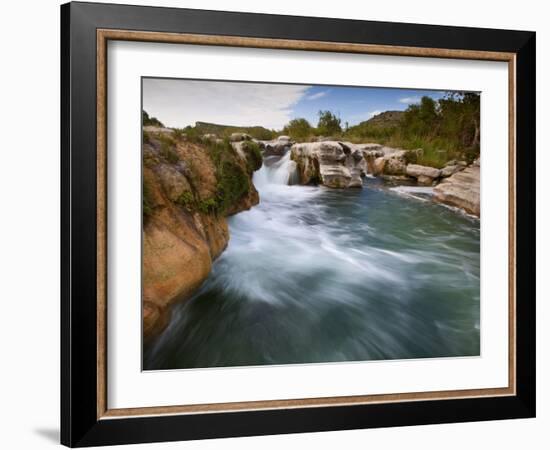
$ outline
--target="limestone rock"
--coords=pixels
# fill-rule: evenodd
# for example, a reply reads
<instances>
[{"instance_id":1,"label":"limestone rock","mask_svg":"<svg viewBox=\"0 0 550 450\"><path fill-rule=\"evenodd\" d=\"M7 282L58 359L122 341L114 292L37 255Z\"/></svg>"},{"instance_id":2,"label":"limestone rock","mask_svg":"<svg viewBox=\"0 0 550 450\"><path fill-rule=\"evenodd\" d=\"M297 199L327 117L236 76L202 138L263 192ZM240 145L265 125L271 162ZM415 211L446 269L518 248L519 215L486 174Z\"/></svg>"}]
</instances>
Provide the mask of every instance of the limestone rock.
<instances>
[{"instance_id":1,"label":"limestone rock","mask_svg":"<svg viewBox=\"0 0 550 450\"><path fill-rule=\"evenodd\" d=\"M288 151L294 143L289 136L283 136L276 137L276 139L269 141L263 141L264 156L282 156Z\"/></svg>"},{"instance_id":2,"label":"limestone rock","mask_svg":"<svg viewBox=\"0 0 550 450\"><path fill-rule=\"evenodd\" d=\"M407 162L406 155L406 151L400 150L401 151L396 151L385 156L386 161L384 167L384 175L406 175Z\"/></svg>"},{"instance_id":3,"label":"limestone rock","mask_svg":"<svg viewBox=\"0 0 550 450\"><path fill-rule=\"evenodd\" d=\"M480 169L479 165L471 165L463 170L452 175L445 179L434 188L434 200L453 206L461 208L472 215L480 216Z\"/></svg>"},{"instance_id":4,"label":"limestone rock","mask_svg":"<svg viewBox=\"0 0 550 450\"><path fill-rule=\"evenodd\" d=\"M441 169L441 174L439 175L443 178L446 178L462 170L466 167L459 165L447 165Z\"/></svg>"},{"instance_id":5,"label":"limestone rock","mask_svg":"<svg viewBox=\"0 0 550 450\"><path fill-rule=\"evenodd\" d=\"M432 167L415 164L408 164L406 168L406 173L407 175L418 179L420 177L429 178L434 179L439 178L441 174L440 170Z\"/></svg>"},{"instance_id":6,"label":"limestone rock","mask_svg":"<svg viewBox=\"0 0 550 450\"><path fill-rule=\"evenodd\" d=\"M302 184L308 184L312 182L319 182L328 187L339 188L358 187L362 187L362 182L361 175L365 172L364 161L362 151L353 144L345 142L329 141L314 142L294 144L291 149L291 159L296 162L298 171L300 178Z\"/></svg>"}]
</instances>

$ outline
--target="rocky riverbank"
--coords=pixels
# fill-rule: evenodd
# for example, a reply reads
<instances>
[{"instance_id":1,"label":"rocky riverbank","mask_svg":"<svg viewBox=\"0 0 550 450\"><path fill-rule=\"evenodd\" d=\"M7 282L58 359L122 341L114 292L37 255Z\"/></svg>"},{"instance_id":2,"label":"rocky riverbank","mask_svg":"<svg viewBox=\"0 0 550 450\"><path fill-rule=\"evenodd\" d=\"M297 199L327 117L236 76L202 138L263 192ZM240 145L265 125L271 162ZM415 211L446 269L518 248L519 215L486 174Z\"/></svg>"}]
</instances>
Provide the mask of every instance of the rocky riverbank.
<instances>
[{"instance_id":1,"label":"rocky riverbank","mask_svg":"<svg viewBox=\"0 0 550 450\"><path fill-rule=\"evenodd\" d=\"M261 156L257 144L240 139L230 144L226 141L214 142L207 139L196 142L189 141L185 136L166 128L145 127L143 141L143 302L143 331L145 339L156 334L164 328L168 322L170 307L174 302L185 300L198 288L210 273L212 263L226 248L229 238L226 216L251 208L259 202L258 194L252 182L252 173L262 165Z\"/></svg>"},{"instance_id":2,"label":"rocky riverbank","mask_svg":"<svg viewBox=\"0 0 550 450\"><path fill-rule=\"evenodd\" d=\"M392 148L373 143L359 144L331 140L319 142L297 143L290 146L291 158L296 164L301 184L319 184L333 188L362 188L362 177L369 175L380 177L393 182L413 182L422 186L435 186L434 197L436 201L460 208L479 217L480 211L479 182L479 158L470 165L465 161L451 160L442 168L421 165L416 163L422 155L422 149L406 150Z\"/></svg>"}]
</instances>

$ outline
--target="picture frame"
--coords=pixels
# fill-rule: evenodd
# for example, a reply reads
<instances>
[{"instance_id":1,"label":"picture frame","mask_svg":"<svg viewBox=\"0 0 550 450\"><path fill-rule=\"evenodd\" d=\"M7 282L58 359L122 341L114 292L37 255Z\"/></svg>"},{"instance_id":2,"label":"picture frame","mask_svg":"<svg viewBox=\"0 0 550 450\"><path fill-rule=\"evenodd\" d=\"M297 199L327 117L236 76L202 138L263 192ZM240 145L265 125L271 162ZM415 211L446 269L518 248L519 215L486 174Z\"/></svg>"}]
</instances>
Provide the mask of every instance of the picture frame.
<instances>
[{"instance_id":1,"label":"picture frame","mask_svg":"<svg viewBox=\"0 0 550 450\"><path fill-rule=\"evenodd\" d=\"M61 6L61 427L61 444L73 447L321 431L534 417L536 408L535 379L535 36L533 32L227 12L72 2ZM508 287L509 384L504 388L402 393L339 397L323 397L194 405L151 406L146 408L110 409L107 400L107 259L107 118L107 44L111 41L123 41L283 50L413 57L496 61L507 62L509 76L508 221L509 283Z\"/></svg>"}]
</instances>

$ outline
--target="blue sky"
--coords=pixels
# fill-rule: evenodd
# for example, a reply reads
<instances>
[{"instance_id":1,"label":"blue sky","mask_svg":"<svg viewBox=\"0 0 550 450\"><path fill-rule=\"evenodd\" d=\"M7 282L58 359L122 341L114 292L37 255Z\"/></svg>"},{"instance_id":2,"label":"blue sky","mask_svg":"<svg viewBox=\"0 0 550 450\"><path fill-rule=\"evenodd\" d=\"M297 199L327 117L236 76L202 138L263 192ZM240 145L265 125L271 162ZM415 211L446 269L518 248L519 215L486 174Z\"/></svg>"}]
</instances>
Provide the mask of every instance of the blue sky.
<instances>
[{"instance_id":1,"label":"blue sky","mask_svg":"<svg viewBox=\"0 0 550 450\"><path fill-rule=\"evenodd\" d=\"M389 110L404 110L411 104L419 102L421 97L426 95L436 99L441 98L446 92L430 90L300 85L171 79L143 78L143 107L150 115L158 118L168 127L183 127L202 121L228 125L247 126L259 125L272 129L280 129L291 119L301 117L306 118L314 127L317 123L319 110L329 110L339 115L343 125L347 122L352 126L377 114Z\"/></svg>"},{"instance_id":2,"label":"blue sky","mask_svg":"<svg viewBox=\"0 0 550 450\"><path fill-rule=\"evenodd\" d=\"M292 108L292 116L297 117L304 117L313 125L317 124L319 110L330 110L340 116L343 125L347 122L351 126L368 119L375 115L388 110L404 110L411 104L419 102L422 96L429 96L437 100L444 96L445 92L439 91L404 89L351 87L311 86L306 93Z\"/></svg>"}]
</instances>

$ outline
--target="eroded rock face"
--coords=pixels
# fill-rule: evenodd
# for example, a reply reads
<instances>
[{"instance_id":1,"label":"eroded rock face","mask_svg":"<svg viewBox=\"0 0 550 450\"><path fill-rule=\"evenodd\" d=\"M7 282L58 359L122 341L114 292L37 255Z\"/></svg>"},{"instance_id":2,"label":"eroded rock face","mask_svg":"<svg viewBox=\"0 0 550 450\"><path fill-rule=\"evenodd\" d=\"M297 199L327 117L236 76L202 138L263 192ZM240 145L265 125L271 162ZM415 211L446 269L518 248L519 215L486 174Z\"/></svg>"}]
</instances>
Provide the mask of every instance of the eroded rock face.
<instances>
[{"instance_id":1,"label":"eroded rock face","mask_svg":"<svg viewBox=\"0 0 550 450\"><path fill-rule=\"evenodd\" d=\"M143 238L143 330L145 339L161 331L168 322L170 307L174 302L188 299L210 273L212 263L226 248L229 238L226 216L249 208L259 202L258 194L251 181L251 177L254 165L249 162L247 151L240 154L229 147L222 154L210 155L209 147L163 136L150 138L144 145L143 190L143 207L144 215ZM232 193L225 190L224 194L230 196L220 201L220 188L224 182L218 169L221 165L232 177L231 183L237 178L242 184L238 191Z\"/></svg>"},{"instance_id":2,"label":"eroded rock face","mask_svg":"<svg viewBox=\"0 0 550 450\"><path fill-rule=\"evenodd\" d=\"M472 215L480 216L480 172L479 161L459 172L455 173L441 181L434 189L434 200L453 206L461 208Z\"/></svg>"},{"instance_id":3,"label":"eroded rock face","mask_svg":"<svg viewBox=\"0 0 550 450\"><path fill-rule=\"evenodd\" d=\"M291 159L296 162L301 184L319 183L328 187L337 188L362 187L362 181L361 177L365 170L365 163L361 149L350 143L334 141L325 141L294 144L291 148Z\"/></svg>"}]
</instances>

